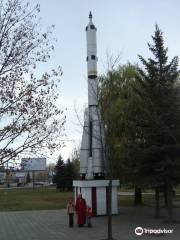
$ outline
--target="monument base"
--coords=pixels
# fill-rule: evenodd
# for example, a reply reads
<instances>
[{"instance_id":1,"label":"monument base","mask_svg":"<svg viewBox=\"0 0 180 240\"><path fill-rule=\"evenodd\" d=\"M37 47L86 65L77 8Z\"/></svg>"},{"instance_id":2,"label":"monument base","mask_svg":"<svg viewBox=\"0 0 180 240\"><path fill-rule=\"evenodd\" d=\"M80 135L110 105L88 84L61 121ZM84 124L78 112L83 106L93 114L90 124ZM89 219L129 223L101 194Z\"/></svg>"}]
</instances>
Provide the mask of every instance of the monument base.
<instances>
[{"instance_id":1,"label":"monument base","mask_svg":"<svg viewBox=\"0 0 180 240\"><path fill-rule=\"evenodd\" d=\"M108 194L108 190L109 180L74 180L73 182L75 199L76 201L78 194L80 194L81 193L83 197L86 201L87 205L91 206L93 211L93 216L107 215L108 200L107 196ZM118 207L117 192L117 188L119 185L119 180L112 180L112 214L118 214Z\"/></svg>"}]
</instances>

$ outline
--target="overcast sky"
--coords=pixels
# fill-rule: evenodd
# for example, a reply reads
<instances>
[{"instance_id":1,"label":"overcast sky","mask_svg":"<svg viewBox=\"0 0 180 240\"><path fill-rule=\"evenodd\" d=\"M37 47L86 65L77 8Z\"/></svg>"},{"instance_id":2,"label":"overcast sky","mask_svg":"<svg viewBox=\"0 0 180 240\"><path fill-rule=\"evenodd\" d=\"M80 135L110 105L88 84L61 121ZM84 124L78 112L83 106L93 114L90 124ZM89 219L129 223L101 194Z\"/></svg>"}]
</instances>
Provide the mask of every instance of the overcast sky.
<instances>
[{"instance_id":1,"label":"overcast sky","mask_svg":"<svg viewBox=\"0 0 180 240\"><path fill-rule=\"evenodd\" d=\"M82 118L82 111L87 101L87 85L86 62L86 41L85 28L88 23L88 17L90 9L93 15L93 21L97 28L98 73L104 73L106 66L106 51L115 56L120 55L121 57L120 63L125 63L128 61L135 63L139 62L137 55L139 54L145 57L149 57L149 52L147 46L147 42L151 42L151 36L153 33L156 22L164 33L165 43L169 50L169 56L172 57L176 55L180 56L180 0L153 0L149 1L145 0L57 0L31 0L30 3L33 4L39 3L41 7L41 22L44 27L55 23L55 28L54 35L58 41L55 45L55 50L48 64L40 67L39 70L43 71L59 65L63 68L63 75L61 81L59 105L67 109L66 113L67 117L66 132L68 140L65 148L60 151L62 155L65 159L71 155L72 148L80 142L82 129L78 125L78 121L75 114L74 105L75 105Z\"/></svg>"}]
</instances>

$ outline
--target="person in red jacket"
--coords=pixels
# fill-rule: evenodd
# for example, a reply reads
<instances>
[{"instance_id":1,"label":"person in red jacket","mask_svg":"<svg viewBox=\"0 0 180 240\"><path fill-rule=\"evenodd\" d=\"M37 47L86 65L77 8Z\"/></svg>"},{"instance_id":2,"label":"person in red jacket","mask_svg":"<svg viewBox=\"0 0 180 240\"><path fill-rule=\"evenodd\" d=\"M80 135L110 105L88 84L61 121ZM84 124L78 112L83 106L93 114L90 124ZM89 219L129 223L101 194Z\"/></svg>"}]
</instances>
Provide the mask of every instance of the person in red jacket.
<instances>
[{"instance_id":1,"label":"person in red jacket","mask_svg":"<svg viewBox=\"0 0 180 240\"><path fill-rule=\"evenodd\" d=\"M83 227L85 223L86 219L86 202L85 200L82 196L82 194L79 194L77 199L76 202L75 208L77 215L77 223L79 227Z\"/></svg>"}]
</instances>

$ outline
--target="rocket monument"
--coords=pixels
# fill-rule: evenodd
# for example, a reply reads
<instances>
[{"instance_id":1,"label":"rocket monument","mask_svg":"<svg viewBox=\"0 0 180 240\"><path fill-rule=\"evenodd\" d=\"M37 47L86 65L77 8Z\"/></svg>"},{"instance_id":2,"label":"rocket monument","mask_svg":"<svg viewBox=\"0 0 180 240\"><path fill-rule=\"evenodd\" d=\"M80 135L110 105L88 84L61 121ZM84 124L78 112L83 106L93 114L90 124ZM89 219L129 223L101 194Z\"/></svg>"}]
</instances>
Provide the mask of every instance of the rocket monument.
<instances>
[{"instance_id":1,"label":"rocket monument","mask_svg":"<svg viewBox=\"0 0 180 240\"><path fill-rule=\"evenodd\" d=\"M92 207L93 213L94 216L107 214L108 204L107 191L109 184L109 180L105 178L105 171L104 136L104 131L101 120L100 112L98 108L98 89L97 66L97 53L96 34L97 30L95 26L92 21L92 14L90 11L89 16L89 22L86 28L87 52L86 60L87 62L88 91L88 106L85 110L84 117L84 122L82 140L81 144L80 159L80 180L73 180L74 192L75 201L80 192L86 200L87 204ZM117 192L117 188L119 185L119 180L112 180L112 213L117 215L118 211Z\"/></svg>"},{"instance_id":2,"label":"rocket monument","mask_svg":"<svg viewBox=\"0 0 180 240\"><path fill-rule=\"evenodd\" d=\"M88 88L88 106L85 111L83 133L81 146L80 159L80 175L82 179L103 179L105 174L105 169L104 164L105 166L104 147L104 137L104 132L102 127L100 113L98 109L98 90L97 67L97 53L96 32L97 30L95 26L92 21L92 14L90 11L89 18L89 23L86 28L87 51L87 55L86 59L87 63Z\"/></svg>"}]
</instances>

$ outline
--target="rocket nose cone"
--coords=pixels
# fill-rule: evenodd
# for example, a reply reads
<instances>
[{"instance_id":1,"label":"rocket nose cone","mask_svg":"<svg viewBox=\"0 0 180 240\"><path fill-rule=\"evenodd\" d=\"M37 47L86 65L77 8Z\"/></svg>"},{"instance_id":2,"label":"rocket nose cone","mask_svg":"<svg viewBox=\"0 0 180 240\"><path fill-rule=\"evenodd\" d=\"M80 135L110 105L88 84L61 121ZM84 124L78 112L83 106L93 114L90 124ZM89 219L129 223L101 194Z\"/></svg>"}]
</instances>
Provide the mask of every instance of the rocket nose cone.
<instances>
[{"instance_id":1,"label":"rocket nose cone","mask_svg":"<svg viewBox=\"0 0 180 240\"><path fill-rule=\"evenodd\" d=\"M92 19L92 14L90 10L89 14L89 18Z\"/></svg>"},{"instance_id":2,"label":"rocket nose cone","mask_svg":"<svg viewBox=\"0 0 180 240\"><path fill-rule=\"evenodd\" d=\"M86 32L89 30L97 30L95 26L92 21L92 14L90 10L89 17L89 22L86 28Z\"/></svg>"}]
</instances>

